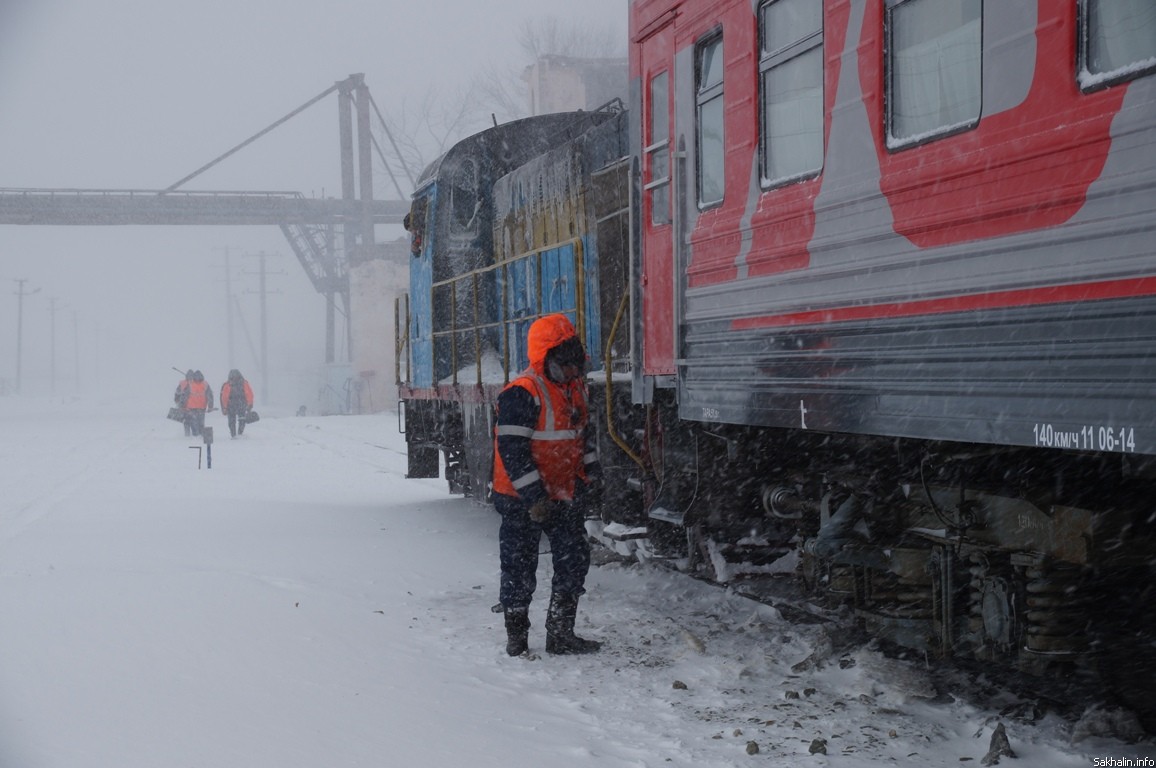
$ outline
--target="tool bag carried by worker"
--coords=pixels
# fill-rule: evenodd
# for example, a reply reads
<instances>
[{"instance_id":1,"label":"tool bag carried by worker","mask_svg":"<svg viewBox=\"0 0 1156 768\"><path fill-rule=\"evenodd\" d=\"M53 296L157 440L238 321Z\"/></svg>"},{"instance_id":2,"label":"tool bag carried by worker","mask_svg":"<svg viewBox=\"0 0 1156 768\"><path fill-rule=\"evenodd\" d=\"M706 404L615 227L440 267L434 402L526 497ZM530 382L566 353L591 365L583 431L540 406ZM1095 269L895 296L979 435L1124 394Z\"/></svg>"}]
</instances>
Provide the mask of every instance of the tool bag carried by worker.
<instances>
[{"instance_id":1,"label":"tool bag carried by worker","mask_svg":"<svg viewBox=\"0 0 1156 768\"><path fill-rule=\"evenodd\" d=\"M245 423L250 424L259 421L259 414L254 410L248 410L245 415Z\"/></svg>"}]
</instances>

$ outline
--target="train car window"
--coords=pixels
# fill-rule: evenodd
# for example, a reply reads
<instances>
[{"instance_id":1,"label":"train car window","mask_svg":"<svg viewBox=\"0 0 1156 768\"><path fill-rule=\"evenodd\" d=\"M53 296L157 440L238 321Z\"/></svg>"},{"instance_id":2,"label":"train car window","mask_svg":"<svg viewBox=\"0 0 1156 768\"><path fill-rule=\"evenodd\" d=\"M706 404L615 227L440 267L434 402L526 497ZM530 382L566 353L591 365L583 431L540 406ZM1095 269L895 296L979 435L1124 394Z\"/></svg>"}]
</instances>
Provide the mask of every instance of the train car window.
<instances>
[{"instance_id":1,"label":"train car window","mask_svg":"<svg viewBox=\"0 0 1156 768\"><path fill-rule=\"evenodd\" d=\"M461 163L453 172L450 188L451 231L456 235L472 235L478 231L479 223L478 208L480 201L478 194L478 167L472 159L463 159Z\"/></svg>"},{"instance_id":2,"label":"train car window","mask_svg":"<svg viewBox=\"0 0 1156 768\"><path fill-rule=\"evenodd\" d=\"M760 71L762 183L764 187L786 183L817 175L823 164L824 113L823 108L823 0L772 0L761 7L759 17L761 46Z\"/></svg>"},{"instance_id":3,"label":"train car window","mask_svg":"<svg viewBox=\"0 0 1156 768\"><path fill-rule=\"evenodd\" d=\"M1149 0L1083 0L1080 4L1081 21L1080 50L1080 85L1085 90L1090 90L1129 80L1156 71L1156 4Z\"/></svg>"},{"instance_id":4,"label":"train car window","mask_svg":"<svg viewBox=\"0 0 1156 768\"><path fill-rule=\"evenodd\" d=\"M647 156L648 160L648 174L646 188L650 197L651 223L657 225L669 224L671 220L670 199L670 147L669 124L669 75L665 71L651 78L648 105L649 115Z\"/></svg>"},{"instance_id":5,"label":"train car window","mask_svg":"<svg viewBox=\"0 0 1156 768\"><path fill-rule=\"evenodd\" d=\"M723 40L720 33L698 44L696 51L696 127L697 153L697 182L699 205L705 207L719 203L723 200L724 182L724 123L723 100Z\"/></svg>"},{"instance_id":6,"label":"train car window","mask_svg":"<svg viewBox=\"0 0 1156 768\"><path fill-rule=\"evenodd\" d=\"M973 127L978 123L981 107L982 34L981 17L982 0L887 0L885 31L887 42L887 119L889 148L899 148Z\"/></svg>"}]
</instances>

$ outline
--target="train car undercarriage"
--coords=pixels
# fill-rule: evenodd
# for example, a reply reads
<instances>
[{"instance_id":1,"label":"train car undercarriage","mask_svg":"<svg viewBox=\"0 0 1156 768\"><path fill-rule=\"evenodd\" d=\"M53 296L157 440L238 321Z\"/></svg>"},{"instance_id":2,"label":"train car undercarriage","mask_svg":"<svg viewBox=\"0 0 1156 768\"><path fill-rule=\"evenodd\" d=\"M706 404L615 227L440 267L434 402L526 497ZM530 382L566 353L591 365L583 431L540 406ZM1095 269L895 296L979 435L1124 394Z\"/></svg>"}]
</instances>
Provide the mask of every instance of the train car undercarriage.
<instances>
[{"instance_id":1,"label":"train car undercarriage","mask_svg":"<svg viewBox=\"0 0 1156 768\"><path fill-rule=\"evenodd\" d=\"M653 414L636 426L658 468L647 480L645 521L628 514L620 521L609 508L606 518L618 531L646 529L649 554L676 559L683 568L723 585L783 572L800 577L811 597L830 607L845 607L869 636L940 659L962 660L1037 676L1059 674L1102 679L1154 729L1156 716L1149 691L1156 676L1156 621L1146 607L1156 596L1156 571L1150 553L1156 550L1156 460L1119 454L1086 454L693 423ZM620 476L611 462L607 477L607 498L615 498L611 488L639 486L636 471Z\"/></svg>"},{"instance_id":2,"label":"train car undercarriage","mask_svg":"<svg viewBox=\"0 0 1156 768\"><path fill-rule=\"evenodd\" d=\"M663 558L699 577L730 586L769 576L796 579L814 602L849 613L868 636L932 657L1029 675L1102 680L1155 731L1151 686L1156 677L1156 616L1144 608L1156 600L1156 568L1149 553L1156 551L1156 460L1119 454L1086 454L695 423L679 420L661 401L645 411L605 399L604 387L591 387L592 418L600 420L605 487L602 521L590 521L603 542L641 558ZM451 491L487 501L491 422L486 404L408 401L405 411L413 477L437 477L439 453Z\"/></svg>"}]
</instances>

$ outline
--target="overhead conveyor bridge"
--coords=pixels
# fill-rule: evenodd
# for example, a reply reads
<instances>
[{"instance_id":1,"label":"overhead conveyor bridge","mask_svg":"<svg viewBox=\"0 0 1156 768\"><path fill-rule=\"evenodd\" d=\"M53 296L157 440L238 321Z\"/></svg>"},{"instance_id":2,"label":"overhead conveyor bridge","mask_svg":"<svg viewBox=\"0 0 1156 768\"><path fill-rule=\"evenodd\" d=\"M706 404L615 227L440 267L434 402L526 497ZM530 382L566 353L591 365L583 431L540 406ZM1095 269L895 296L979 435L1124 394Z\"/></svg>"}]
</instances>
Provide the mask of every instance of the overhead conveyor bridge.
<instances>
[{"instance_id":1,"label":"overhead conveyor bridge","mask_svg":"<svg viewBox=\"0 0 1156 768\"><path fill-rule=\"evenodd\" d=\"M0 189L0 225L102 226L133 225L275 225L280 227L299 261L318 292L346 295L347 291L346 260L329 245L338 226L362 221L363 201L353 200L308 198L297 192L259 191L179 191L68 189ZM373 200L368 203L373 224L400 224L409 209L408 202Z\"/></svg>"},{"instance_id":2,"label":"overhead conveyor bridge","mask_svg":"<svg viewBox=\"0 0 1156 768\"><path fill-rule=\"evenodd\" d=\"M29 225L274 225L288 224L327 225L361 221L362 204L361 200L322 199L308 198L298 192L258 191L180 191L72 189L0 189L0 224ZM407 202L374 200L369 203L374 224L399 224L410 208Z\"/></svg>"},{"instance_id":3,"label":"overhead conveyor bridge","mask_svg":"<svg viewBox=\"0 0 1156 768\"><path fill-rule=\"evenodd\" d=\"M278 225L317 291L327 295L327 362L333 362L335 297L345 303L347 323L349 298L349 264L376 257L374 227L378 224L400 224L409 209L408 201L373 200L372 155L375 149L400 198L406 197L370 128L371 109L396 151L397 147L360 73L339 82L243 142L163 190L111 189L62 189L0 188L0 225L98 226L129 225ZM337 93L341 151L341 198L310 199L298 192L262 191L189 191L178 188L332 93ZM413 177L398 154L398 159L412 189Z\"/></svg>"}]
</instances>

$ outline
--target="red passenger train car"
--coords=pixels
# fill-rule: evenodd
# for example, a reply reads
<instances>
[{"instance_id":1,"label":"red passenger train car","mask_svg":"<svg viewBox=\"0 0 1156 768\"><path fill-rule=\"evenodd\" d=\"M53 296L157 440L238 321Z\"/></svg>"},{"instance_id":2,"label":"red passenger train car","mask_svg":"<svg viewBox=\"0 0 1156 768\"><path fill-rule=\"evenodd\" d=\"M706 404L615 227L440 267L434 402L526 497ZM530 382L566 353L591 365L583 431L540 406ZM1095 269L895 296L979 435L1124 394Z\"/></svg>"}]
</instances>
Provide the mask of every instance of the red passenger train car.
<instances>
[{"instance_id":1,"label":"red passenger train car","mask_svg":"<svg viewBox=\"0 0 1156 768\"><path fill-rule=\"evenodd\" d=\"M647 433L657 486L646 525L687 532L688 558L722 581L740 579L787 541L814 589L849 601L869 628L906 646L1041 669L1143 660L1149 682L1156 634L1150 617L1121 618L1130 605L1155 598L1156 512L1156 96L1156 5L1144 0L637 0L631 3L632 142L640 166L634 397L654 410Z\"/></svg>"},{"instance_id":2,"label":"red passenger train car","mask_svg":"<svg viewBox=\"0 0 1156 768\"><path fill-rule=\"evenodd\" d=\"M1156 454L1149 364L1156 267L1149 236L1153 226L1153 91L1156 39L1151 3L1012 0L996 4L972 0L849 1L789 0L762 3L649 0L632 4L632 61L642 173L642 375L677 379L681 416L695 420L1013 445ZM1083 323L1086 313L1129 322Z\"/></svg>"}]
</instances>

